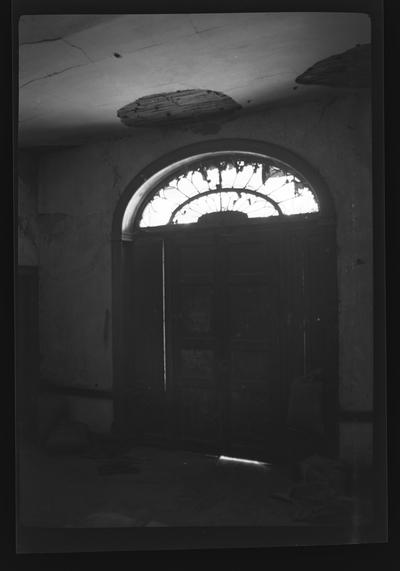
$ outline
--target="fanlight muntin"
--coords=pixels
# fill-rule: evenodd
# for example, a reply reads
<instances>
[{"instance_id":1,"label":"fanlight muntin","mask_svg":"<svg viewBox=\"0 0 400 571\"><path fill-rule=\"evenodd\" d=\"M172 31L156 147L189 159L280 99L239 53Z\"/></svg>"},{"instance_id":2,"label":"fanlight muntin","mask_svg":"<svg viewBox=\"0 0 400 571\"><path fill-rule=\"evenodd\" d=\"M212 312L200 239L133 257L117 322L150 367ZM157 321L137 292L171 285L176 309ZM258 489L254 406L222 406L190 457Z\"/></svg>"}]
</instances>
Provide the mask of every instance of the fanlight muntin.
<instances>
[{"instance_id":1,"label":"fanlight muntin","mask_svg":"<svg viewBox=\"0 0 400 571\"><path fill-rule=\"evenodd\" d=\"M207 156L195 157L166 174L153 185L153 189L144 196L139 206L137 198L136 213L136 225L139 229L194 224L204 215L219 212L242 212L250 219L264 219L274 216L289 216L295 214L310 214L319 212L318 200L305 178L294 169L278 160L252 153L218 152Z\"/></svg>"}]
</instances>

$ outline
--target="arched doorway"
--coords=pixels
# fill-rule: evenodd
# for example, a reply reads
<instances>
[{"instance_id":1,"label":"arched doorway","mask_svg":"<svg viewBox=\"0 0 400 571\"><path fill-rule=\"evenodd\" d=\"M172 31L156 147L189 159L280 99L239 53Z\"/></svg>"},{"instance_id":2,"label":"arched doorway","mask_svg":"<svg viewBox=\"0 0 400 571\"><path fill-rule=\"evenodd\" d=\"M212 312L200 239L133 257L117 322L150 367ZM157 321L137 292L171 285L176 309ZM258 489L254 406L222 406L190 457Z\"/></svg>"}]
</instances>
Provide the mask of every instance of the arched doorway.
<instances>
[{"instance_id":1,"label":"arched doorway","mask_svg":"<svg viewBox=\"0 0 400 571\"><path fill-rule=\"evenodd\" d=\"M288 413L294 380L318 369L322 380L319 412L308 409L311 415L319 416L325 449L334 454L336 446L337 366L337 314L335 217L331 199L320 177L296 156L283 149L257 142L237 140L212 142L186 148L155 163L132 182L118 207L114 221L113 280L115 404L116 424L121 432L139 442L240 457L279 461L287 456L288 434ZM309 403L294 403L307 414Z\"/></svg>"}]
</instances>

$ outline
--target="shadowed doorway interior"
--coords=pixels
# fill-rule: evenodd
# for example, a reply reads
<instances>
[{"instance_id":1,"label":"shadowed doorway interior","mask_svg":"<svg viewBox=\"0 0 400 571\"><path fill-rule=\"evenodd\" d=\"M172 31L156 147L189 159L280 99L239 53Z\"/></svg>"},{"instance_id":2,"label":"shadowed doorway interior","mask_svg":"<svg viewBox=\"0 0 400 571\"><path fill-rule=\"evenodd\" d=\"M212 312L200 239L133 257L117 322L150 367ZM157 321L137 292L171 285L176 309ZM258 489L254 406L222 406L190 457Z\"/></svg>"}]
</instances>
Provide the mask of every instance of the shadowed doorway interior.
<instances>
[{"instance_id":1,"label":"shadowed doorway interior","mask_svg":"<svg viewBox=\"0 0 400 571\"><path fill-rule=\"evenodd\" d=\"M184 150L181 156L166 157L130 185L115 217L119 235L114 236L114 385L116 429L123 435L138 443L272 462L289 461L291 437L288 414L294 381L315 370L321 371L322 389L320 401L321 437L325 450L335 455L337 444L337 314L335 218L329 195L317 175L297 157L285 150L250 141L222 141Z\"/></svg>"}]
</instances>

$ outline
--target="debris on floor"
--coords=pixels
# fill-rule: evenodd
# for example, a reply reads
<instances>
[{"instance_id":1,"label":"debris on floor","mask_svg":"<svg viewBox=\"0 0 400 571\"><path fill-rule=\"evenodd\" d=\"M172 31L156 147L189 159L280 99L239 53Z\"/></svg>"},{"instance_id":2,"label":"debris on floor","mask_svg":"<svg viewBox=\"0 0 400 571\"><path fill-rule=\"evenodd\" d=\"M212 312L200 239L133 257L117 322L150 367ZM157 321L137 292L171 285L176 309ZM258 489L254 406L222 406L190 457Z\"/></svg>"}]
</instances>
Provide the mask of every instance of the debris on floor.
<instances>
[{"instance_id":1,"label":"debris on floor","mask_svg":"<svg viewBox=\"0 0 400 571\"><path fill-rule=\"evenodd\" d=\"M338 460L329 458L322 457L317 455L313 455L300 463L300 467L302 478L304 482L326 482L336 493L341 494L345 493L349 477L348 470L344 463Z\"/></svg>"},{"instance_id":2,"label":"debris on floor","mask_svg":"<svg viewBox=\"0 0 400 571\"><path fill-rule=\"evenodd\" d=\"M100 475L129 474L136 473L140 473L140 468L138 468L135 462L132 458L126 457L122 457L117 459L111 460L97 467L97 470Z\"/></svg>"},{"instance_id":3,"label":"debris on floor","mask_svg":"<svg viewBox=\"0 0 400 571\"><path fill-rule=\"evenodd\" d=\"M291 479L288 467L274 465L267 470L260 470L258 466L233 462L217 463L215 458L199 454L136 446L116 457L99 456L89 458L87 452L76 454L46 454L41 448L20 450L19 463L19 519L25 525L36 527L125 527L248 526L285 526L330 525L340 522L361 525L369 517L363 502L355 498L346 498L329 481L329 477L316 476L319 471L314 466L323 460L314 458L304 471L303 480L296 483Z\"/></svg>"},{"instance_id":4,"label":"debris on floor","mask_svg":"<svg viewBox=\"0 0 400 571\"><path fill-rule=\"evenodd\" d=\"M302 482L292 486L286 493L275 493L271 497L293 504L296 508L292 520L312 523L320 523L343 524L351 522L355 507L355 499L345 496L347 478L346 467L340 461L315 455L300 463Z\"/></svg>"},{"instance_id":5,"label":"debris on floor","mask_svg":"<svg viewBox=\"0 0 400 571\"><path fill-rule=\"evenodd\" d=\"M343 497L333 497L318 505L300 504L294 516L294 521L303 521L309 523L320 523L334 525L351 524L353 521L353 516L355 508L355 501L353 498Z\"/></svg>"},{"instance_id":6,"label":"debris on floor","mask_svg":"<svg viewBox=\"0 0 400 571\"><path fill-rule=\"evenodd\" d=\"M95 512L86 517L83 518L73 525L69 525L65 527L103 528L126 527L168 527L168 524L152 519L146 510L138 510L136 514L134 515L127 513L112 511Z\"/></svg>"},{"instance_id":7,"label":"debris on floor","mask_svg":"<svg viewBox=\"0 0 400 571\"><path fill-rule=\"evenodd\" d=\"M124 442L119 439L96 434L94 435L90 449L85 452L85 457L89 459L102 460L118 458L126 454L131 449L132 445L129 443Z\"/></svg>"},{"instance_id":8,"label":"debris on floor","mask_svg":"<svg viewBox=\"0 0 400 571\"><path fill-rule=\"evenodd\" d=\"M91 437L89 429L87 425L81 422L65 421L58 424L50 433L44 443L44 447L46 451L53 454L64 453L71 453L82 452L89 449L91 442Z\"/></svg>"},{"instance_id":9,"label":"debris on floor","mask_svg":"<svg viewBox=\"0 0 400 571\"><path fill-rule=\"evenodd\" d=\"M91 514L82 520L76 525L73 527L86 527L91 528L106 527L104 528L113 527L130 527L143 526L144 522L141 520L124 514L112 512L101 512L97 513Z\"/></svg>"}]
</instances>

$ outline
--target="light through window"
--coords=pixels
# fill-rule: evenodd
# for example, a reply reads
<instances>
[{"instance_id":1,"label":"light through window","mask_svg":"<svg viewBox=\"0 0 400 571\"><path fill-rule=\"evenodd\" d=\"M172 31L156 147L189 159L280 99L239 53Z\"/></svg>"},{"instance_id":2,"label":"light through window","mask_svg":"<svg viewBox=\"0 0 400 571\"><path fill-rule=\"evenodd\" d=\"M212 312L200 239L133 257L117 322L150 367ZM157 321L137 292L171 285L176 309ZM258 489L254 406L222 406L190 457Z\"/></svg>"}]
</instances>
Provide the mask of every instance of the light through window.
<instances>
[{"instance_id":1,"label":"light through window","mask_svg":"<svg viewBox=\"0 0 400 571\"><path fill-rule=\"evenodd\" d=\"M216 156L205 159L181 171L166 181L158 188L144 208L139 223L141 228L196 223L203 217L212 213L237 212L251 219L263 219L273 216L282 216L295 214L314 213L319 211L318 204L313 192L305 180L299 175L280 163L271 160L247 155L234 154L226 156Z\"/></svg>"}]
</instances>

